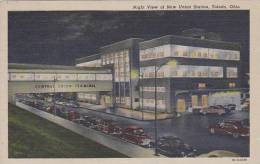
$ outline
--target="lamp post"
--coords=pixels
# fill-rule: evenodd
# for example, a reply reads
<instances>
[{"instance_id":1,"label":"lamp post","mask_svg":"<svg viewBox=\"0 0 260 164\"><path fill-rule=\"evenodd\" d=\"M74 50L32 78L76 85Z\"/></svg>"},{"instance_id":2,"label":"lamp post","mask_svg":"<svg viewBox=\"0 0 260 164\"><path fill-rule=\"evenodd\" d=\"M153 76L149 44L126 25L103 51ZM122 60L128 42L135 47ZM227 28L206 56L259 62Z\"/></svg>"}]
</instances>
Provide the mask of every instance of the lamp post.
<instances>
[{"instance_id":1,"label":"lamp post","mask_svg":"<svg viewBox=\"0 0 260 164\"><path fill-rule=\"evenodd\" d=\"M143 89L144 91L143 84L142 82L141 88L141 97L142 99L141 104L142 104L141 108L142 116L142 120L144 120L144 116L143 109L144 109L143 106L144 108L143 101L144 103L143 99L144 97L143 94L144 93ZM144 76L142 72L140 75L141 80L143 81L143 76ZM140 89L140 84L141 82L139 82L139 91ZM140 104L140 103L139 102L139 104Z\"/></svg>"},{"instance_id":2,"label":"lamp post","mask_svg":"<svg viewBox=\"0 0 260 164\"><path fill-rule=\"evenodd\" d=\"M54 79L54 91L53 98L54 96L53 102L54 100L53 104L54 102L53 106L54 110L54 114L56 117L56 104L55 95L56 91L55 86L57 80L57 76L56 78L57 74L55 74Z\"/></svg>"},{"instance_id":3,"label":"lamp post","mask_svg":"<svg viewBox=\"0 0 260 164\"><path fill-rule=\"evenodd\" d=\"M157 66L155 63L154 71L155 75L154 76L154 80L155 94L154 93L155 97L155 119L154 123L155 133L155 155L158 156L158 150L157 135L157 72L159 69L157 71Z\"/></svg>"},{"instance_id":4,"label":"lamp post","mask_svg":"<svg viewBox=\"0 0 260 164\"><path fill-rule=\"evenodd\" d=\"M175 60L172 60L162 63L158 66L156 62L154 68L154 79L155 95L154 93L155 101L155 114L154 129L155 135L154 133L155 139L155 154L156 156L160 155L158 153L158 145L157 138L158 134L157 129L157 75L158 71L163 67L161 66L167 65L165 66L170 66L175 68L177 65L177 61Z\"/></svg>"}]
</instances>

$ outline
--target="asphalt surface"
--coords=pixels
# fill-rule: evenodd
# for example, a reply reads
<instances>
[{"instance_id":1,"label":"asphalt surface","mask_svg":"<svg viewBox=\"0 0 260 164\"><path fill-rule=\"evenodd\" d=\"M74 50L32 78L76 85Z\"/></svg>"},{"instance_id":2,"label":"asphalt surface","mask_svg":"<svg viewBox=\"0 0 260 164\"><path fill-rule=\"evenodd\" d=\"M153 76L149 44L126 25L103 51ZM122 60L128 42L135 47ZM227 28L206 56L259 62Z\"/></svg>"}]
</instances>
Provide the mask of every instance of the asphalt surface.
<instances>
[{"instance_id":1,"label":"asphalt surface","mask_svg":"<svg viewBox=\"0 0 260 164\"><path fill-rule=\"evenodd\" d=\"M182 139L187 143L196 148L199 154L209 152L215 150L228 150L239 154L244 157L249 157L249 138L234 138L228 135L211 135L208 130L208 125L215 123L219 120L226 119L243 119L248 118L248 112L239 111L235 111L225 116L219 116L209 115L205 116L201 115L187 114L177 118L162 120L157 121L158 130L158 137L162 136L171 135L177 136ZM130 125L136 125L144 128L147 133L154 139L154 121L141 121L120 117L85 109L80 108L75 110L79 111L78 112L102 118L107 119L111 119L118 122L121 126L126 127Z\"/></svg>"},{"instance_id":2,"label":"asphalt surface","mask_svg":"<svg viewBox=\"0 0 260 164\"><path fill-rule=\"evenodd\" d=\"M163 136L170 135L177 136L182 139L183 139L185 143L189 144L198 150L198 154L207 153L214 150L228 150L239 154L243 157L249 157L249 138L234 138L228 135L211 135L207 128L209 124L215 123L219 120L226 119L244 119L249 118L248 112L240 111L232 111L232 113L223 116L207 115L205 116L203 115L187 114L177 118L168 119L164 120L158 120L157 124L158 126L158 137ZM114 115L98 112L84 108L68 108L74 110L82 114L87 115L98 117L104 119L110 119L116 121L121 127L126 127L130 125L135 125L144 128L147 133L154 139L154 121L141 121L128 118L120 117Z\"/></svg>"}]
</instances>

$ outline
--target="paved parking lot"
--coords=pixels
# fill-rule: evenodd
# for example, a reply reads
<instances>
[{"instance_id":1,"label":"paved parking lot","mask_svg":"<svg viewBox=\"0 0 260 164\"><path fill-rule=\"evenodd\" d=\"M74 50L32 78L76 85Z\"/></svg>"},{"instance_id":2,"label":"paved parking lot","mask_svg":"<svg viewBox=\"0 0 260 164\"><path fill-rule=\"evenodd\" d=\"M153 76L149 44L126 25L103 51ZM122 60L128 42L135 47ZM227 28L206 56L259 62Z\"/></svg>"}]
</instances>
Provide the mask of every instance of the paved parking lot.
<instances>
[{"instance_id":1,"label":"paved parking lot","mask_svg":"<svg viewBox=\"0 0 260 164\"><path fill-rule=\"evenodd\" d=\"M187 143L193 146L197 149L199 154L208 152L214 150L227 150L235 152L239 154L244 157L249 157L249 138L233 138L232 136L222 135L210 135L207 128L209 124L214 123L222 119L244 119L249 118L248 112L240 111L233 111L232 113L222 116L216 116L210 115L202 116L204 115L187 114L177 118L162 120L158 120L158 136L172 135L177 136L183 139ZM87 108L70 108L82 114L86 114L92 116L94 116L105 119L109 119L119 122L117 123L123 127L127 127L129 125L136 125L144 128L147 133L152 137L154 136L154 121L140 121L128 118L120 117L114 115L108 114L86 109Z\"/></svg>"},{"instance_id":2,"label":"paved parking lot","mask_svg":"<svg viewBox=\"0 0 260 164\"><path fill-rule=\"evenodd\" d=\"M189 144L193 146L197 149L199 153L206 153L213 150L227 150L235 152L239 154L244 157L249 156L249 138L238 138L236 139L231 136L221 135L210 135L207 128L209 124L214 123L222 119L244 119L248 118L248 112L236 111L224 116L215 116L211 115L205 116L201 115L187 114L183 116L177 118L162 120L158 121L158 136L170 135L174 135L179 137ZM76 109L77 111L102 118L111 119L118 122L123 126L133 125L137 125L144 128L148 134L153 137L154 135L154 121L141 121L125 118L115 116L97 112L81 108L80 109Z\"/></svg>"}]
</instances>

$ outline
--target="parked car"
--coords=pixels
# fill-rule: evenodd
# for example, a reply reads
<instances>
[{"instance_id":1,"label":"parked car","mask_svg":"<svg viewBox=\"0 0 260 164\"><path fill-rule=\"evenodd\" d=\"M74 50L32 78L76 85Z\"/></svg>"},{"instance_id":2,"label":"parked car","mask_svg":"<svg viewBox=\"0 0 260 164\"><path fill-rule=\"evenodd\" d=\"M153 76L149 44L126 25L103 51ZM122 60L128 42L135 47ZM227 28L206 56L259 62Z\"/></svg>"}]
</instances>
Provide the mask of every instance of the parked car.
<instances>
[{"instance_id":1,"label":"parked car","mask_svg":"<svg viewBox=\"0 0 260 164\"><path fill-rule=\"evenodd\" d=\"M70 102L65 103L65 105L71 107L75 108L79 107L79 104L77 102L73 101L68 101Z\"/></svg>"},{"instance_id":2,"label":"parked car","mask_svg":"<svg viewBox=\"0 0 260 164\"><path fill-rule=\"evenodd\" d=\"M122 134L122 128L120 126L113 122L108 122L107 124L103 126L101 131L104 133L113 135L118 136Z\"/></svg>"},{"instance_id":3,"label":"parked car","mask_svg":"<svg viewBox=\"0 0 260 164\"><path fill-rule=\"evenodd\" d=\"M36 109L38 109L44 111L45 111L45 110L47 107L47 105L44 105L44 104L40 106Z\"/></svg>"},{"instance_id":4,"label":"parked car","mask_svg":"<svg viewBox=\"0 0 260 164\"><path fill-rule=\"evenodd\" d=\"M246 125L246 124L245 120L226 120L215 124L210 125L209 128L209 132L212 134L227 134L231 135L235 138L237 138L241 136L249 136L249 125Z\"/></svg>"},{"instance_id":5,"label":"parked car","mask_svg":"<svg viewBox=\"0 0 260 164\"><path fill-rule=\"evenodd\" d=\"M225 106L220 105L216 105L214 106L210 106L201 110L200 113L204 114L202 115L210 114L214 114L223 115L231 112L230 111L229 109L224 107Z\"/></svg>"},{"instance_id":6,"label":"parked car","mask_svg":"<svg viewBox=\"0 0 260 164\"><path fill-rule=\"evenodd\" d=\"M250 123L249 119L244 119L242 120L241 121L241 122L244 127L248 127L249 128L250 127Z\"/></svg>"},{"instance_id":7,"label":"parked car","mask_svg":"<svg viewBox=\"0 0 260 164\"><path fill-rule=\"evenodd\" d=\"M91 126L91 119L93 118L87 115L85 115L81 117L85 120L85 122L84 120L83 125L87 127Z\"/></svg>"},{"instance_id":8,"label":"parked car","mask_svg":"<svg viewBox=\"0 0 260 164\"><path fill-rule=\"evenodd\" d=\"M230 151L222 150L216 150L212 151L208 153L199 155L198 157L240 157L240 155L236 153Z\"/></svg>"},{"instance_id":9,"label":"parked car","mask_svg":"<svg viewBox=\"0 0 260 164\"><path fill-rule=\"evenodd\" d=\"M250 109L250 102L248 101L246 101L241 104L241 109L244 111L249 111Z\"/></svg>"},{"instance_id":10,"label":"parked car","mask_svg":"<svg viewBox=\"0 0 260 164\"><path fill-rule=\"evenodd\" d=\"M192 112L195 114L199 114L203 111L203 107L201 106L196 106L192 107Z\"/></svg>"},{"instance_id":11,"label":"parked car","mask_svg":"<svg viewBox=\"0 0 260 164\"><path fill-rule=\"evenodd\" d=\"M65 105L66 103L67 102L58 101L54 102L59 105Z\"/></svg>"},{"instance_id":12,"label":"parked car","mask_svg":"<svg viewBox=\"0 0 260 164\"><path fill-rule=\"evenodd\" d=\"M84 125L85 121L85 119L81 118L76 118L78 119L74 119L73 122L78 123L76 124Z\"/></svg>"},{"instance_id":13,"label":"parked car","mask_svg":"<svg viewBox=\"0 0 260 164\"><path fill-rule=\"evenodd\" d=\"M31 101L25 101L24 105L25 104L29 106L34 107L35 103Z\"/></svg>"},{"instance_id":14,"label":"parked car","mask_svg":"<svg viewBox=\"0 0 260 164\"><path fill-rule=\"evenodd\" d=\"M45 110L46 112L50 113L54 113L54 106L47 106Z\"/></svg>"},{"instance_id":15,"label":"parked car","mask_svg":"<svg viewBox=\"0 0 260 164\"><path fill-rule=\"evenodd\" d=\"M236 104L228 104L223 106L225 107L223 108L226 108L230 110L231 111L236 109Z\"/></svg>"},{"instance_id":16,"label":"parked car","mask_svg":"<svg viewBox=\"0 0 260 164\"><path fill-rule=\"evenodd\" d=\"M96 118L97 117L83 116L83 118L85 121L83 125L90 128L97 130L97 126L99 125L100 119Z\"/></svg>"},{"instance_id":17,"label":"parked car","mask_svg":"<svg viewBox=\"0 0 260 164\"><path fill-rule=\"evenodd\" d=\"M190 146L191 145L186 144L179 138L175 136L164 136L158 139L158 152L163 155L170 157L192 157L196 156L197 150Z\"/></svg>"},{"instance_id":18,"label":"parked car","mask_svg":"<svg viewBox=\"0 0 260 164\"><path fill-rule=\"evenodd\" d=\"M34 108L39 109L43 106L45 105L41 102L35 102L33 106Z\"/></svg>"},{"instance_id":19,"label":"parked car","mask_svg":"<svg viewBox=\"0 0 260 164\"><path fill-rule=\"evenodd\" d=\"M101 131L105 133L108 132L106 130L109 125L112 124L112 120L99 120L97 126L97 130Z\"/></svg>"},{"instance_id":20,"label":"parked car","mask_svg":"<svg viewBox=\"0 0 260 164\"><path fill-rule=\"evenodd\" d=\"M78 112L71 110L69 110L68 115L68 120L72 121L76 119L79 119L80 118L80 114Z\"/></svg>"},{"instance_id":21,"label":"parked car","mask_svg":"<svg viewBox=\"0 0 260 164\"><path fill-rule=\"evenodd\" d=\"M129 126L128 128L124 129L121 135L119 136L123 139L141 146L147 147L151 147L153 144L152 140L151 139L144 131L144 129L136 126Z\"/></svg>"},{"instance_id":22,"label":"parked car","mask_svg":"<svg viewBox=\"0 0 260 164\"><path fill-rule=\"evenodd\" d=\"M65 119L68 119L68 115L69 111L68 111L63 108L57 108L56 113L56 115Z\"/></svg>"}]
</instances>

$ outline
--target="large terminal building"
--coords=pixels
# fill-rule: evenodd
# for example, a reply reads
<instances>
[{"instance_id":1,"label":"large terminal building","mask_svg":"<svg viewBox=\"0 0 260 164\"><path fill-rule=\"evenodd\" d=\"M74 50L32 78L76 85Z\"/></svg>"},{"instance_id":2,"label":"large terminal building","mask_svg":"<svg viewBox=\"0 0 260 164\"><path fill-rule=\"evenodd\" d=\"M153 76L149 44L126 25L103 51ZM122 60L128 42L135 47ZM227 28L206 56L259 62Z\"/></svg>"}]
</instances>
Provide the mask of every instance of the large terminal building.
<instances>
[{"instance_id":1,"label":"large terminal building","mask_svg":"<svg viewBox=\"0 0 260 164\"><path fill-rule=\"evenodd\" d=\"M157 103L158 112L174 114L185 112L191 112L193 108L215 105L236 104L237 110L240 110L241 81L240 44L222 41L219 39L212 39L203 34L193 36L181 36L169 35L149 40L145 40L138 38L131 38L105 46L100 48L98 54L76 59L75 62L75 67L50 67L43 69L36 66L29 67L18 65L9 65L9 77L10 85L16 81L23 82L16 79L19 75L19 69L23 69L22 73L24 78L29 78L31 85L34 89L33 92L38 92L38 88L42 92L47 91L42 88L43 82L49 85L47 89L54 90L52 83L57 80L56 89L59 90L63 83L73 82L73 87L68 91L75 92L79 101L96 104L101 104L107 106L129 110L139 111L153 113ZM76 87L84 83L95 85L95 89L81 89ZM158 91L155 97L155 88ZM48 74L53 74L49 78ZM12 93L16 91L10 90Z\"/></svg>"},{"instance_id":2,"label":"large terminal building","mask_svg":"<svg viewBox=\"0 0 260 164\"><path fill-rule=\"evenodd\" d=\"M158 112L173 113L191 111L195 107L205 107L211 105L215 105L236 104L238 110L240 107L240 84L241 78L240 45L236 43L226 42L218 40L211 40L202 35L198 37L182 36L168 35L162 37L144 41L143 39L136 38L132 38L108 45L100 48L99 54L83 58L76 59L76 66L83 67L98 67L111 68L113 75L113 99L115 99L115 107L119 107L132 110L139 110L147 112L154 112L156 99L157 103ZM157 95L155 99L155 71L157 82ZM90 95L86 93L86 101L88 101L88 97L95 97L96 93ZM174 64L168 65L169 61Z\"/></svg>"}]
</instances>

